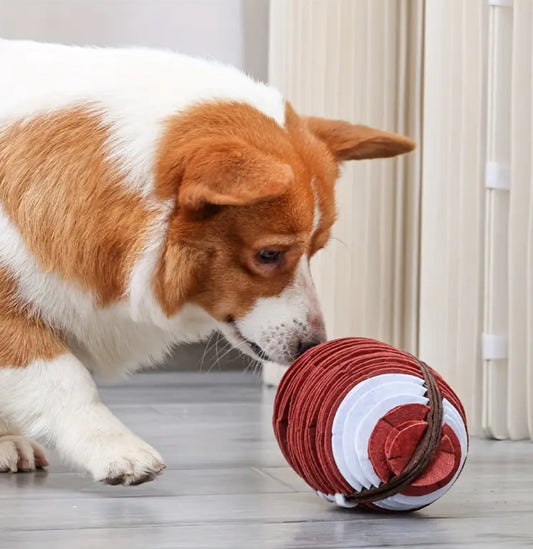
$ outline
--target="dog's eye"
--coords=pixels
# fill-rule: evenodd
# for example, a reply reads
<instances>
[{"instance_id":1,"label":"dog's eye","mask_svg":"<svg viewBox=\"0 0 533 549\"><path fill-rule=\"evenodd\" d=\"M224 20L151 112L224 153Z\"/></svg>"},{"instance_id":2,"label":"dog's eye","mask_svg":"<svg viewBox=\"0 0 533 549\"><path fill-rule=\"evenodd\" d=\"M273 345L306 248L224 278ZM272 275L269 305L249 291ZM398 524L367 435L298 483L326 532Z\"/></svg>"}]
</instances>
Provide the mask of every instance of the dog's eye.
<instances>
[{"instance_id":1,"label":"dog's eye","mask_svg":"<svg viewBox=\"0 0 533 549\"><path fill-rule=\"evenodd\" d=\"M278 264L282 261L283 257L283 252L278 250L272 249L264 249L258 252L257 256L259 263L264 264Z\"/></svg>"}]
</instances>

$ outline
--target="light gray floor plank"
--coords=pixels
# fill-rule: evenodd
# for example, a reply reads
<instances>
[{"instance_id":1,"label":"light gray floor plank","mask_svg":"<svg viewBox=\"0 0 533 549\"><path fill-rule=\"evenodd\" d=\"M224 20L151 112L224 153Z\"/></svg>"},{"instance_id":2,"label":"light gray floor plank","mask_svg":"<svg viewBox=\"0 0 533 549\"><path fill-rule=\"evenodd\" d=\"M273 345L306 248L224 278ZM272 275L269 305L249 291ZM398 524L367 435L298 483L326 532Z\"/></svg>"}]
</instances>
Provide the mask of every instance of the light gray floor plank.
<instances>
[{"instance_id":1,"label":"light gray floor plank","mask_svg":"<svg viewBox=\"0 0 533 549\"><path fill-rule=\"evenodd\" d=\"M115 387L104 387L102 397L122 420L161 451L169 469L155 482L133 488L102 486L70 471L54 458L48 473L0 475L0 549L39 548L54 549L64 546L72 549L110 546L114 549L201 548L224 548L233 549L383 547L489 548L533 547L533 445L527 442L511 443L474 440L466 469L454 488L444 498L420 512L406 516L370 515L336 508L317 498L285 464L271 432L272 391L261 389L258 376L235 374L153 374L138 375Z\"/></svg>"}]
</instances>

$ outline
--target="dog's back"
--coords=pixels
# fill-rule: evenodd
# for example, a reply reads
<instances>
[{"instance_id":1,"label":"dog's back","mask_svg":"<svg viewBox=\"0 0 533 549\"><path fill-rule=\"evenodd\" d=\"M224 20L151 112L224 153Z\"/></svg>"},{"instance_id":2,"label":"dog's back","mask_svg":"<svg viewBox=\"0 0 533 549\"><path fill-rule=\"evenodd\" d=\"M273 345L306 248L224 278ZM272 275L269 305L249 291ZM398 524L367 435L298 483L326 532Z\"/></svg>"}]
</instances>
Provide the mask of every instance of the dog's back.
<instances>
[{"instance_id":1,"label":"dog's back","mask_svg":"<svg viewBox=\"0 0 533 549\"><path fill-rule=\"evenodd\" d=\"M285 103L277 90L251 79L235 68L212 61L186 56L168 51L137 48L100 48L44 44L28 41L10 41L0 39L0 58L2 62L2 77L0 81L0 125L26 117L92 102L105 111L108 121L128 126L117 129L118 136L151 139L157 136L158 125L167 117L195 104L211 100L243 102L251 105L283 125L285 118ZM140 142L137 152L145 152Z\"/></svg>"}]
</instances>

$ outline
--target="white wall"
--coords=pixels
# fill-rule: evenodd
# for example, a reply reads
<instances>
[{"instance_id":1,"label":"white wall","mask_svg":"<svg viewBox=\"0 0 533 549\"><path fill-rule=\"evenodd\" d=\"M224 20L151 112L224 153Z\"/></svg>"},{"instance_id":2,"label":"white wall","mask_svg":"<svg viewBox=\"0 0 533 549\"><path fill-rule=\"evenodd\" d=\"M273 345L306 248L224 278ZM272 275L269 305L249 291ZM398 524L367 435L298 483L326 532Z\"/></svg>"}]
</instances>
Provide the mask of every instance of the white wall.
<instances>
[{"instance_id":1,"label":"white wall","mask_svg":"<svg viewBox=\"0 0 533 549\"><path fill-rule=\"evenodd\" d=\"M174 49L187 54L212 57L234 65L264 80L267 72L268 28L268 0L0 0L0 36L7 38L22 38L80 44L107 45L141 45Z\"/></svg>"}]
</instances>

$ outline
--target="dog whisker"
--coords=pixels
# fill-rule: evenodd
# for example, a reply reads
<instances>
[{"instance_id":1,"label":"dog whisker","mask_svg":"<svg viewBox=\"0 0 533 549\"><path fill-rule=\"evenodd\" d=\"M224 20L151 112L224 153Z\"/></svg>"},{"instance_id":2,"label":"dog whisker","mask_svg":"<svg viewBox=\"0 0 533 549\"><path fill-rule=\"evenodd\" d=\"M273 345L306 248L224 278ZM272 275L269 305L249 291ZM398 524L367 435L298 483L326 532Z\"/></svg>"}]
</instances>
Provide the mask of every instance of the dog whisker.
<instances>
[{"instance_id":1,"label":"dog whisker","mask_svg":"<svg viewBox=\"0 0 533 549\"><path fill-rule=\"evenodd\" d=\"M212 347L212 344L214 337L218 337L218 336L217 332L213 332L209 337L204 348L201 359L200 364L200 371L203 371L203 369L205 365L205 360L207 355L209 351Z\"/></svg>"}]
</instances>

